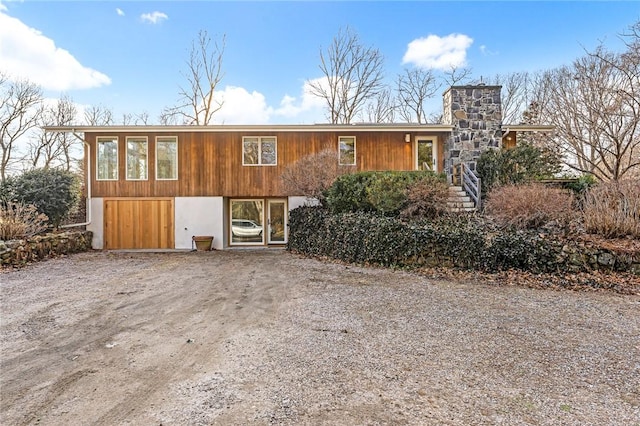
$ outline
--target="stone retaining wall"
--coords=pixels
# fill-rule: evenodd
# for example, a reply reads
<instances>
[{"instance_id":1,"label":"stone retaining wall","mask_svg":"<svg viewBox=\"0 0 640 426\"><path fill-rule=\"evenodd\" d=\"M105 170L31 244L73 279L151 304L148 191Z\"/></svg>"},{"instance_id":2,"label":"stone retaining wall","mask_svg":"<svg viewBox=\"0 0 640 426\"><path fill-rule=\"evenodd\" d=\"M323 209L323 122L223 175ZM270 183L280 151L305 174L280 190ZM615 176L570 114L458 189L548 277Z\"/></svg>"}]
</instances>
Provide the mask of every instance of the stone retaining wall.
<instances>
[{"instance_id":1,"label":"stone retaining wall","mask_svg":"<svg viewBox=\"0 0 640 426\"><path fill-rule=\"evenodd\" d=\"M60 255L87 251L91 249L92 232L88 231L74 231L76 232L53 233L32 237L28 239L22 240L0 241L0 266L4 267L15 266L22 266L27 263L41 260L46 258L53 257Z\"/></svg>"}]
</instances>

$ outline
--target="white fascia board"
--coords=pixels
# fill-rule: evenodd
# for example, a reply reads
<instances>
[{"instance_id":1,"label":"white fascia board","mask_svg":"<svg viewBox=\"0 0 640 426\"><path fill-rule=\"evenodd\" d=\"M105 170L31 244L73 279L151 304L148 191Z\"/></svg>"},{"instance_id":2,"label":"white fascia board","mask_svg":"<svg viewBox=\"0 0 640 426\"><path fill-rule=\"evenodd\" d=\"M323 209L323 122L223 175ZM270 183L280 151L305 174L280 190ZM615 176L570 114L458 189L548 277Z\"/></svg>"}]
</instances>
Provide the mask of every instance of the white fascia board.
<instances>
[{"instance_id":1,"label":"white fascia board","mask_svg":"<svg viewBox=\"0 0 640 426\"><path fill-rule=\"evenodd\" d=\"M111 132L142 133L146 132L169 133L204 132L320 132L339 131L402 132L447 132L452 130L454 126L437 124L430 125L408 124L362 124L344 125L316 124L314 125L224 125L202 126L87 126L83 125L77 126L46 126L42 128L47 132L90 132L94 133Z\"/></svg>"}]
</instances>

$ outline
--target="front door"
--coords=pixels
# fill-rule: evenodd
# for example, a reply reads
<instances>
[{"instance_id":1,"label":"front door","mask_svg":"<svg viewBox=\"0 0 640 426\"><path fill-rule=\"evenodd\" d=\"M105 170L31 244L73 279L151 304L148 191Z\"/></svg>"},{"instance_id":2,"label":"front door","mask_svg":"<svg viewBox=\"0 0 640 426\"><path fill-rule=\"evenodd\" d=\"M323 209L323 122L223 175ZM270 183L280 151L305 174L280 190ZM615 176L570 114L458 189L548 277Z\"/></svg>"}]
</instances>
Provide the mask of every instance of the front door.
<instances>
[{"instance_id":1,"label":"front door","mask_svg":"<svg viewBox=\"0 0 640 426\"><path fill-rule=\"evenodd\" d=\"M428 170L437 172L436 145L436 139L433 137L416 137L415 146L415 166L417 170Z\"/></svg>"},{"instance_id":2,"label":"front door","mask_svg":"<svg viewBox=\"0 0 640 426\"><path fill-rule=\"evenodd\" d=\"M267 220L268 228L268 244L283 244L287 242L287 205L286 200L268 200L268 216Z\"/></svg>"}]
</instances>

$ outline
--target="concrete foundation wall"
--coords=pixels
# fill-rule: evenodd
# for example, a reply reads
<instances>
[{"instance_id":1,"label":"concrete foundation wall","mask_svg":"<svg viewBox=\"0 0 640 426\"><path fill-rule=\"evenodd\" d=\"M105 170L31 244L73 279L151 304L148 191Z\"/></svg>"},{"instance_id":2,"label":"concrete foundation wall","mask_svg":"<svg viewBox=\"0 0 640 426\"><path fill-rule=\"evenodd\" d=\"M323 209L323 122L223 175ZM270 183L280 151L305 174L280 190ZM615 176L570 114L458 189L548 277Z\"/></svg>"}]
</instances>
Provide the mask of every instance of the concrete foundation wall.
<instances>
[{"instance_id":1,"label":"concrete foundation wall","mask_svg":"<svg viewBox=\"0 0 640 426\"><path fill-rule=\"evenodd\" d=\"M224 208L224 201L223 197L176 197L174 206L175 212L175 249L192 249L192 236L214 236L213 247L218 250L224 248L224 225L225 221Z\"/></svg>"},{"instance_id":2,"label":"concrete foundation wall","mask_svg":"<svg viewBox=\"0 0 640 426\"><path fill-rule=\"evenodd\" d=\"M102 250L104 246L104 222L103 207L104 205L103 198L93 198L90 200L91 218L91 223L85 227L87 230L92 232L93 236L92 241L92 249Z\"/></svg>"}]
</instances>

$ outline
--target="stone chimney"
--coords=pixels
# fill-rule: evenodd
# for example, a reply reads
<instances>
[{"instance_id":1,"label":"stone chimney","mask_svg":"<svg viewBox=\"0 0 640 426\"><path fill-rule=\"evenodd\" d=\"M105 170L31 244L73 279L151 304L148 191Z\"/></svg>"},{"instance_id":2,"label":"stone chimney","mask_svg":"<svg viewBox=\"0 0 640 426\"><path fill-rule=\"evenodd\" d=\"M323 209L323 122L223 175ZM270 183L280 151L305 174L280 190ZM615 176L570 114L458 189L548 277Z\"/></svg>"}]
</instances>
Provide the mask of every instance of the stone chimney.
<instances>
[{"instance_id":1,"label":"stone chimney","mask_svg":"<svg viewBox=\"0 0 640 426\"><path fill-rule=\"evenodd\" d=\"M453 168L456 164L465 163L474 171L476 167L476 161L485 150L499 147L501 140L502 109L501 104L501 86L489 86L480 84L472 86L452 86L443 94L444 114L444 124L449 124L453 126L453 130L445 146L445 170L450 181L453 173Z\"/></svg>"}]
</instances>

